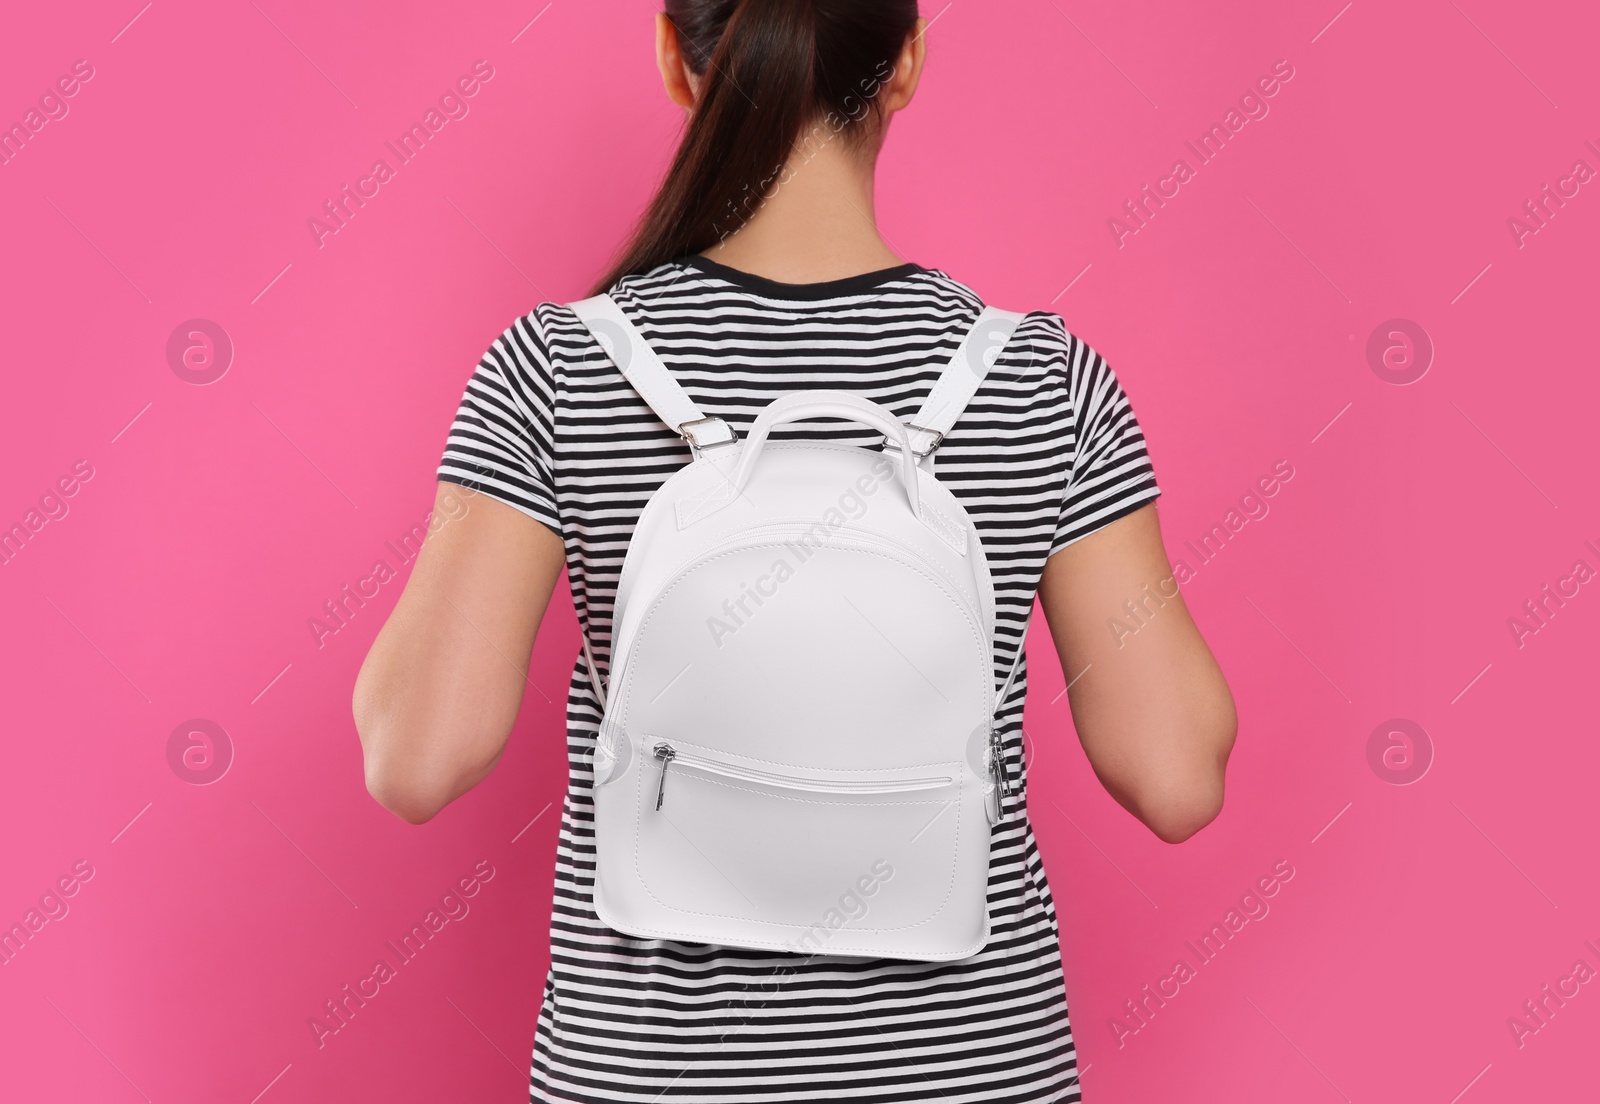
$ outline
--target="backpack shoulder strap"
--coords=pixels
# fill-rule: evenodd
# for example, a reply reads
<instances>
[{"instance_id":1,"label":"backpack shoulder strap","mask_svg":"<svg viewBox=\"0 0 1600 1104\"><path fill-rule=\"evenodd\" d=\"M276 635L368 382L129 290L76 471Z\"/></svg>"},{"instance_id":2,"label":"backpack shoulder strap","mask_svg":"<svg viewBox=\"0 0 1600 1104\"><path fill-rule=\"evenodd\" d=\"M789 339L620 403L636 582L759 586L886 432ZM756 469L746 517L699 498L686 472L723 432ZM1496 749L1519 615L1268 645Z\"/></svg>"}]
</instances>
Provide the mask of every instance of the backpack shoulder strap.
<instances>
[{"instance_id":1,"label":"backpack shoulder strap","mask_svg":"<svg viewBox=\"0 0 1600 1104\"><path fill-rule=\"evenodd\" d=\"M609 295L604 294L568 304L619 370L661 421L681 435L697 458L703 449L733 443L737 439L731 427L720 418L707 417L673 376L636 327ZM607 699L606 685L599 674L589 639L589 630L586 619L582 631L582 652L592 688L603 713Z\"/></svg>"},{"instance_id":2,"label":"backpack shoulder strap","mask_svg":"<svg viewBox=\"0 0 1600 1104\"><path fill-rule=\"evenodd\" d=\"M934 385L919 411L909 423L913 448L920 461L930 457L947 433L953 428L992 366L1026 316L986 305Z\"/></svg>"},{"instance_id":3,"label":"backpack shoulder strap","mask_svg":"<svg viewBox=\"0 0 1600 1104\"><path fill-rule=\"evenodd\" d=\"M638 330L609 295L604 294L569 304L570 308L587 327L630 384L664 423L682 436L697 457L704 448L733 443L736 438L732 428L720 418L707 417L684 390Z\"/></svg>"}]
</instances>

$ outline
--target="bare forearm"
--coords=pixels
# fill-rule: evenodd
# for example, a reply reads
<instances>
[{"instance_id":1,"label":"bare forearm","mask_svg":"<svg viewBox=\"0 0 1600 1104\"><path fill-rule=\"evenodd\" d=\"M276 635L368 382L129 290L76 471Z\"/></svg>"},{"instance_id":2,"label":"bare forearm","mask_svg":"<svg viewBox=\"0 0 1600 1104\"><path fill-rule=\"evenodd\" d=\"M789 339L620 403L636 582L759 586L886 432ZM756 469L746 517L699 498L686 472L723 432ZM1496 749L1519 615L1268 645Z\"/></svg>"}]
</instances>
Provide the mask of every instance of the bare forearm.
<instances>
[{"instance_id":1,"label":"bare forearm","mask_svg":"<svg viewBox=\"0 0 1600 1104\"><path fill-rule=\"evenodd\" d=\"M476 654L449 624L430 624L429 611L397 609L378 637L357 680L353 706L362 745L367 784L375 799L405 819L421 823L482 780L500 758L521 702L521 684L507 660L508 673L463 670L462 656Z\"/></svg>"},{"instance_id":2,"label":"bare forearm","mask_svg":"<svg viewBox=\"0 0 1600 1104\"><path fill-rule=\"evenodd\" d=\"M1069 692L1075 724L1091 764L1108 792L1163 840L1181 842L1215 818L1223 804L1226 764L1234 742L1237 722L1233 700L1220 670L1197 632L1172 634L1178 640L1143 642L1147 650L1165 654L1130 656L1113 646L1101 650ZM1130 669L1118 670L1119 662L1133 660Z\"/></svg>"},{"instance_id":3,"label":"bare forearm","mask_svg":"<svg viewBox=\"0 0 1600 1104\"><path fill-rule=\"evenodd\" d=\"M422 823L483 779L500 759L520 706L535 634L563 563L563 543L553 532L503 503L441 483L439 503L466 495L471 509L429 535L401 599L370 650L354 689L353 712L362 744L367 787L380 803L408 821Z\"/></svg>"}]
</instances>

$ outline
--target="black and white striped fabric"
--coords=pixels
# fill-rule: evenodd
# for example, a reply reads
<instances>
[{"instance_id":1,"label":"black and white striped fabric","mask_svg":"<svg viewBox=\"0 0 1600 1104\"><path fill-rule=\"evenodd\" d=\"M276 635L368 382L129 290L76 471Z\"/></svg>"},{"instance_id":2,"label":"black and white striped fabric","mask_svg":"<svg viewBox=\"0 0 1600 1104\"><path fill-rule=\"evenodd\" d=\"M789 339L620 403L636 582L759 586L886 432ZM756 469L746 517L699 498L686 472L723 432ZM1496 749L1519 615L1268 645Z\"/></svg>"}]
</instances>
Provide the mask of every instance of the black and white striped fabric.
<instances>
[{"instance_id":1,"label":"black and white striped fabric","mask_svg":"<svg viewBox=\"0 0 1600 1104\"><path fill-rule=\"evenodd\" d=\"M1026 1101L1079 1101L1076 1058L1065 999L1055 911L1025 809L1025 787L1017 787L994 834L989 890L993 935L985 950L969 960L932 964L773 954L624 936L600 924L593 909L592 753L601 714L581 660L567 697L569 786L563 810L551 931L552 967L545 985L530 1078L533 1101ZM690 459L686 444L656 419L569 308L545 303L510 327L490 348L469 382L438 475L506 502L563 536L573 597L606 678L613 597L628 542L642 508L661 483ZM941 272L909 265L826 284L777 284L696 257L621 280L610 293L698 404L742 433L770 401L793 390L850 389L910 419L983 306L975 292ZM1023 639L1043 565L1051 554L1159 495L1139 424L1111 368L1052 313L1029 314L935 457L935 474L963 501L984 541L997 592L996 686L1000 686ZM1023 669L1001 711L1011 777L1022 779ZM869 446L881 439L866 429L835 422L780 426L777 439L821 438Z\"/></svg>"}]
</instances>

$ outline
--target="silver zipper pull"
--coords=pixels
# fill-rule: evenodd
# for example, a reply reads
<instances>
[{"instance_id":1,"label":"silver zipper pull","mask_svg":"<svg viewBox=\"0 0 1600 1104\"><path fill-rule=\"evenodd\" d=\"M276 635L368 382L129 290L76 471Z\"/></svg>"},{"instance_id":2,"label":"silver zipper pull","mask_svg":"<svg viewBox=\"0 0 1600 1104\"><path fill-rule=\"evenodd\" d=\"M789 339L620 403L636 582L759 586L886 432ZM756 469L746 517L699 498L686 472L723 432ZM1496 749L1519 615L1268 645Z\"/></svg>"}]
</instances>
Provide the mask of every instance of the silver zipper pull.
<instances>
[{"instance_id":1,"label":"silver zipper pull","mask_svg":"<svg viewBox=\"0 0 1600 1104\"><path fill-rule=\"evenodd\" d=\"M661 763L661 770L658 788L658 793L655 808L661 810L664 800L664 790L668 767L677 754L675 750L667 743L658 743L653 750L653 754Z\"/></svg>"},{"instance_id":2,"label":"silver zipper pull","mask_svg":"<svg viewBox=\"0 0 1600 1104\"><path fill-rule=\"evenodd\" d=\"M998 824L1003 816L1003 796L1009 796L1012 792L1009 774L1005 765L1003 745L997 730L991 728L988 755L992 784L991 788L992 802L992 822Z\"/></svg>"},{"instance_id":3,"label":"silver zipper pull","mask_svg":"<svg viewBox=\"0 0 1600 1104\"><path fill-rule=\"evenodd\" d=\"M990 729L990 748L991 766L997 785L1002 793L1008 796L1012 793L1012 788L1010 775L1005 762L1003 742L998 730Z\"/></svg>"}]
</instances>

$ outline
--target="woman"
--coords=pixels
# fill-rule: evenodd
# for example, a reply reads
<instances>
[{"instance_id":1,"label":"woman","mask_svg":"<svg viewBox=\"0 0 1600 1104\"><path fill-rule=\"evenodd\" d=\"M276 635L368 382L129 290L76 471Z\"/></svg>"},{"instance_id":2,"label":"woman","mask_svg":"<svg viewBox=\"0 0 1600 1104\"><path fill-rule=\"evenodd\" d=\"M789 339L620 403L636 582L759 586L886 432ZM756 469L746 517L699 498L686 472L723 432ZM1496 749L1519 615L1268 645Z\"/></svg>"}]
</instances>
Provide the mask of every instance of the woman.
<instances>
[{"instance_id":1,"label":"woman","mask_svg":"<svg viewBox=\"0 0 1600 1104\"><path fill-rule=\"evenodd\" d=\"M689 113L682 145L630 248L598 288L609 292L698 403L743 431L774 397L808 388L851 389L909 419L983 305L975 292L942 272L902 261L880 237L873 220L873 169L892 117L912 102L926 50L915 0L668 0L657 22L657 55L668 94ZM532 1071L532 1100L1078 1100L1076 1058L1066 1011L1056 919L1019 786L992 835L989 944L974 958L938 964L761 952L625 936L602 925L593 911L592 756L601 708L583 663L577 663L567 702L570 781L560 837L551 949ZM654 489L689 460L688 446L652 414L569 308L543 303L494 342L469 383L438 476L475 492L468 513L430 536L404 593L362 669L354 701L371 793L402 818L421 824L486 776L500 756L517 714L536 631L563 566L604 680L614 593L632 528ZM1070 683L1070 708L1089 760L1109 792L1164 841L1181 842L1218 815L1236 718L1226 684L1176 592L1152 504L1158 493L1139 427L1111 369L1054 314L1035 311L1023 323L938 453L938 477L962 499L987 548L997 594L996 665L1003 675L1021 646L1037 592ZM1022 780L1022 673L1000 711L1008 770ZM783 427L780 436L873 444L869 431L817 423Z\"/></svg>"}]
</instances>

